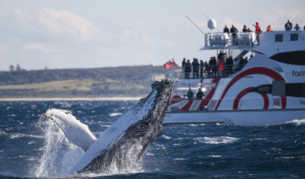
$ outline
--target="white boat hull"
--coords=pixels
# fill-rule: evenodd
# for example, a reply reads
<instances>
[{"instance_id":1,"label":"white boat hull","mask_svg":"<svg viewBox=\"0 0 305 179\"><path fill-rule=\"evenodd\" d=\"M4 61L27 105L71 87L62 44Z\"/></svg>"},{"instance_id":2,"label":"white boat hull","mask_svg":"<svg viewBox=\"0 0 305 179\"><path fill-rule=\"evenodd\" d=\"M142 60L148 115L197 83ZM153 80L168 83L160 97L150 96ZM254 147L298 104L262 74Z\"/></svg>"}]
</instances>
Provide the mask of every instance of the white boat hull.
<instances>
[{"instance_id":1,"label":"white boat hull","mask_svg":"<svg viewBox=\"0 0 305 179\"><path fill-rule=\"evenodd\" d=\"M276 125L280 125L284 124L289 121L296 119L305 119L305 109L284 109L286 110L280 109L282 110L249 110L215 111L207 111L175 112L170 112L165 114L164 120L164 124L185 124L208 123L226 123L234 125L245 126L255 126Z\"/></svg>"}]
</instances>

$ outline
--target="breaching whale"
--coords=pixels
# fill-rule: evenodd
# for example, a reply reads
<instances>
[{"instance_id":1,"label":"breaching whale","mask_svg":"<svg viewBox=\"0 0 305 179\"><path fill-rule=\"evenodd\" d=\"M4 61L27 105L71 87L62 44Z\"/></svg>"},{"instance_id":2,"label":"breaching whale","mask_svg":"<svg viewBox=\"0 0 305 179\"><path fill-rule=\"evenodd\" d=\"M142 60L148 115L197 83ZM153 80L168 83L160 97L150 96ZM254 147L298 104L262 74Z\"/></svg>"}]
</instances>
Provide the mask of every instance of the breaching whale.
<instances>
[{"instance_id":1,"label":"breaching whale","mask_svg":"<svg viewBox=\"0 0 305 179\"><path fill-rule=\"evenodd\" d=\"M72 168L69 172L69 174L82 173L98 173L107 172L110 166L115 165L117 169L121 169L129 163L137 161L143 156L150 144L156 140L163 130L163 120L166 112L171 100L174 86L171 80L165 79L167 80L157 81L151 85L152 89L151 93L146 98L141 100L134 106L127 111L121 116L109 127L102 133L98 139L92 134L87 125L83 124L74 117L70 111L49 108L43 115L46 118L50 119L64 132L66 137L73 143L86 151L84 155L80 159ZM133 161L129 161L131 157Z\"/></svg>"}]
</instances>

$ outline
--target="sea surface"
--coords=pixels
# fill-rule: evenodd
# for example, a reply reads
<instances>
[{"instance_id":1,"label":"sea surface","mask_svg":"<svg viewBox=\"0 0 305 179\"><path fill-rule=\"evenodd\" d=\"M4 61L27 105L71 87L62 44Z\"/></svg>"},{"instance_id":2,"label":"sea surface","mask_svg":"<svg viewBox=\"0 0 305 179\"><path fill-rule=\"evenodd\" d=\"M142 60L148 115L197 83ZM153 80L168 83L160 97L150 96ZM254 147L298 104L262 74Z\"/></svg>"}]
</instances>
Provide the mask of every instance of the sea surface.
<instances>
[{"instance_id":1,"label":"sea surface","mask_svg":"<svg viewBox=\"0 0 305 179\"><path fill-rule=\"evenodd\" d=\"M298 119L284 125L274 126L256 126L252 127L230 126L225 124L201 125L170 125L164 126L163 132L156 141L152 143L141 161L122 172L115 169L107 173L69 176L65 174L84 152L79 148L68 141L61 130L51 121L40 118L44 111L51 107L56 108L70 110L77 119L88 126L94 135L98 136L129 108L135 105L136 101L54 101L30 102L0 102L0 178L89 178L198 178L305 178L305 119Z\"/></svg>"}]
</instances>

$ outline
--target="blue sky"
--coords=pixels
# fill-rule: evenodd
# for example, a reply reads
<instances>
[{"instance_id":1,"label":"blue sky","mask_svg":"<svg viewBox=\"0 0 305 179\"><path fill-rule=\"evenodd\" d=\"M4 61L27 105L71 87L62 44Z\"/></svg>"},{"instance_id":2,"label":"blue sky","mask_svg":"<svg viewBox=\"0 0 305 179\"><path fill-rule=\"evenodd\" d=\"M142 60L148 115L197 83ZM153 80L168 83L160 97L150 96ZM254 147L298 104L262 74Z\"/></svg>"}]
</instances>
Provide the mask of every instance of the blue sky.
<instances>
[{"instance_id":1,"label":"blue sky","mask_svg":"<svg viewBox=\"0 0 305 179\"><path fill-rule=\"evenodd\" d=\"M267 26L271 25L272 29L283 29L288 18L294 25L298 22L302 29L305 24L305 0L290 1L280 0L267 1L263 0L220 1L188 0L157 0L153 1L135 0L122 1L115 0L111 1L95 0L80 1L74 0L56 1L58 0L47 1L41 0L37 1L29 0L25 1L9 0L0 0L0 70L8 70L10 64L15 65L19 63L21 67L27 70L47 68L51 69L66 68L88 68L114 66L147 65L153 64L160 65L174 57L179 64L183 57L189 59L196 58L207 61L211 55L215 56L215 51L198 51L204 44L204 36L190 22L185 16L189 17L205 32L210 32L206 25L208 20L203 13L217 21L218 29L222 32L224 25L230 26L234 24L240 31L245 24L253 29L253 25L257 20L260 24L264 32Z\"/></svg>"}]
</instances>

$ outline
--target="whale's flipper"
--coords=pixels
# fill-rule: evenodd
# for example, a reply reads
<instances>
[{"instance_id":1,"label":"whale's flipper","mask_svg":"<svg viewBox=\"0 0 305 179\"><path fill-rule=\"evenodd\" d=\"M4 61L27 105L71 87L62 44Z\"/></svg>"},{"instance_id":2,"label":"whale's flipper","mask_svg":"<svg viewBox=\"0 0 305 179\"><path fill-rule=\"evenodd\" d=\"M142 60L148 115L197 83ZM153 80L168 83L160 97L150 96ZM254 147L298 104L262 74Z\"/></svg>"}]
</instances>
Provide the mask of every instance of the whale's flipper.
<instances>
[{"instance_id":1,"label":"whale's flipper","mask_svg":"<svg viewBox=\"0 0 305 179\"><path fill-rule=\"evenodd\" d=\"M86 151L97 139L96 138L91 132L88 127L88 126L82 123L74 117L70 111L63 110L51 108L47 110L46 110L43 116L50 119L64 132L66 137L74 144L82 148Z\"/></svg>"}]
</instances>

